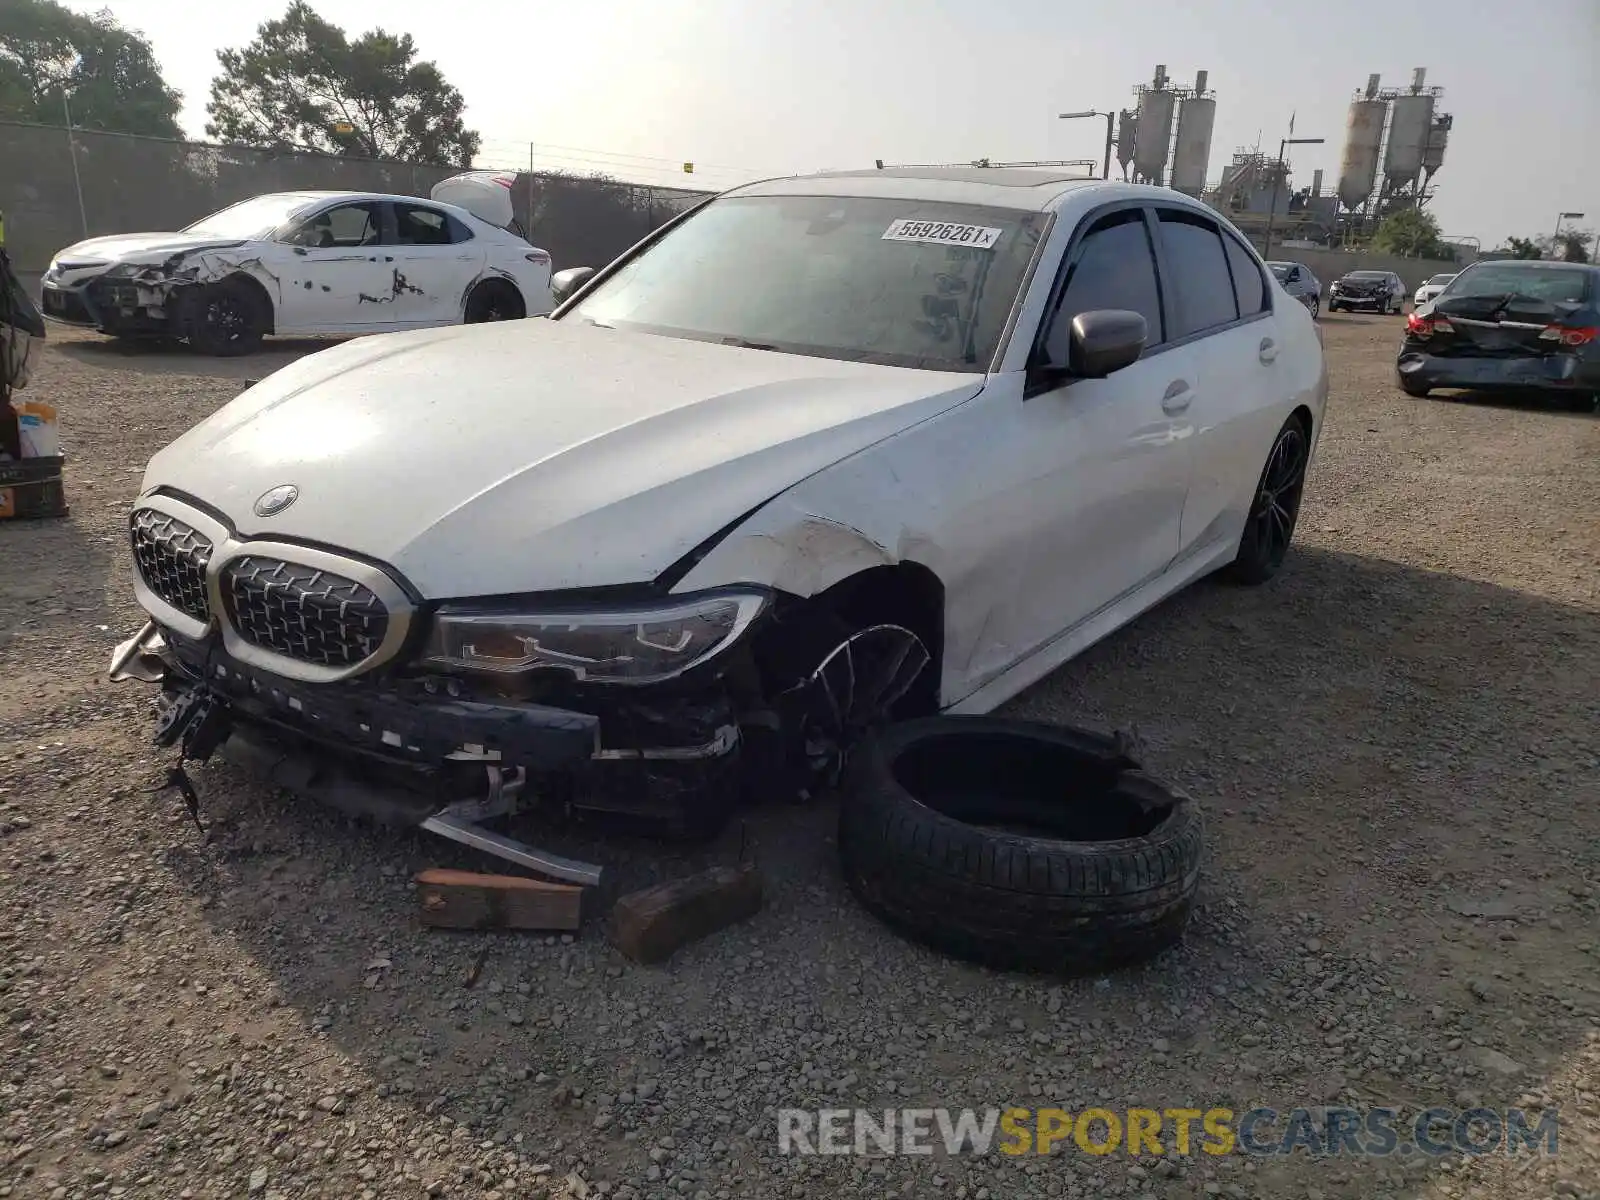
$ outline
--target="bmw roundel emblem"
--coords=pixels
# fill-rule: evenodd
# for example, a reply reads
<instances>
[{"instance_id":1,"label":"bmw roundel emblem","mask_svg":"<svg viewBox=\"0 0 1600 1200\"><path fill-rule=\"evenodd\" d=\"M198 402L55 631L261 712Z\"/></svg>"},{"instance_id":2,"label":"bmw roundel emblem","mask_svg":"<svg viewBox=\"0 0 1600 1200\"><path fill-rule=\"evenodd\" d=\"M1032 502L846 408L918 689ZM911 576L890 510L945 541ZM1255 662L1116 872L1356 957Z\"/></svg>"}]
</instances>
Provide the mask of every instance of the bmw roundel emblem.
<instances>
[{"instance_id":1,"label":"bmw roundel emblem","mask_svg":"<svg viewBox=\"0 0 1600 1200\"><path fill-rule=\"evenodd\" d=\"M254 512L261 517L271 517L283 511L293 504L298 497L298 488L290 483L272 488L264 493L255 501Z\"/></svg>"}]
</instances>

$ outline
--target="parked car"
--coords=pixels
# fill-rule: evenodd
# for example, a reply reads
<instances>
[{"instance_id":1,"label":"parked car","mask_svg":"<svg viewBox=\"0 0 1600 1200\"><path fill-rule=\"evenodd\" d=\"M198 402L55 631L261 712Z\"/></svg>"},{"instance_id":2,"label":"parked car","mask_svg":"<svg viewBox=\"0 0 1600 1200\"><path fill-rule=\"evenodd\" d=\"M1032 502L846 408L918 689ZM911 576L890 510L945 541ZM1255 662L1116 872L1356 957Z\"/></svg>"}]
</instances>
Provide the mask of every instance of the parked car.
<instances>
[{"instance_id":1,"label":"parked car","mask_svg":"<svg viewBox=\"0 0 1600 1200\"><path fill-rule=\"evenodd\" d=\"M1498 260L1471 264L1455 277L1435 299L1410 315L1396 366L1400 385L1409 395L1425 397L1435 388L1540 392L1563 398L1578 411L1590 411L1600 403L1600 266L1532 260Z\"/></svg>"},{"instance_id":2,"label":"parked car","mask_svg":"<svg viewBox=\"0 0 1600 1200\"><path fill-rule=\"evenodd\" d=\"M1456 273L1435 274L1418 287L1413 297L1414 306L1420 307L1439 295L1450 282L1456 278Z\"/></svg>"},{"instance_id":3,"label":"parked car","mask_svg":"<svg viewBox=\"0 0 1600 1200\"><path fill-rule=\"evenodd\" d=\"M1391 272L1362 270L1349 272L1331 284L1328 306L1329 311L1370 309L1380 314L1397 313L1403 311L1406 289L1399 276Z\"/></svg>"},{"instance_id":4,"label":"parked car","mask_svg":"<svg viewBox=\"0 0 1600 1200\"><path fill-rule=\"evenodd\" d=\"M375 780L410 813L470 796L479 814L506 802L513 777L550 808L619 812L685 833L717 828L745 774L767 794L829 778L860 731L897 714L987 712L1189 582L1223 569L1245 584L1271 579L1286 559L1329 388L1318 328L1275 286L1245 237L1210 208L1166 188L1080 179L1038 169L974 168L851 172L751 183L697 206L605 268L561 271L551 320L362 338L302 359L255 385L152 458L130 517L136 596L151 621L113 655L112 676L161 680L167 699L159 736L197 758L243 744L318 765L284 783L308 795L338 771Z\"/></svg>"},{"instance_id":5,"label":"parked car","mask_svg":"<svg viewBox=\"0 0 1600 1200\"><path fill-rule=\"evenodd\" d=\"M203 354L234 355L253 351L265 335L361 334L518 318L550 311L550 256L517 234L456 205L403 196L332 191L272 193L232 205L175 233L141 233L92 238L57 253L43 280L43 309L48 318L118 336L182 337Z\"/></svg>"},{"instance_id":6,"label":"parked car","mask_svg":"<svg viewBox=\"0 0 1600 1200\"><path fill-rule=\"evenodd\" d=\"M1269 261L1268 265L1277 281L1289 295L1301 301L1315 319L1320 313L1322 284L1306 264L1286 261Z\"/></svg>"}]
</instances>

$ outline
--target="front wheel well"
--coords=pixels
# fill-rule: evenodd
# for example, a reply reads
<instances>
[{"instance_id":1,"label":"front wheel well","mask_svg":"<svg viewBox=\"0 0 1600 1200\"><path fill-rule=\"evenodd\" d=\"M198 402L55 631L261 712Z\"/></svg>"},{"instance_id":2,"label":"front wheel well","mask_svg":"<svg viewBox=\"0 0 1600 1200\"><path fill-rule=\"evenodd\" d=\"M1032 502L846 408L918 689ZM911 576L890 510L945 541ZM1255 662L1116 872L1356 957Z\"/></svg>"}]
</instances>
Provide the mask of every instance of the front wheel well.
<instances>
[{"instance_id":1,"label":"front wheel well","mask_svg":"<svg viewBox=\"0 0 1600 1200\"><path fill-rule=\"evenodd\" d=\"M276 333L275 326L276 307L269 292L261 282L250 274L241 271L237 271L215 282L245 287L253 291L262 305L262 310L266 315L267 320L265 333Z\"/></svg>"},{"instance_id":2,"label":"front wheel well","mask_svg":"<svg viewBox=\"0 0 1600 1200\"><path fill-rule=\"evenodd\" d=\"M906 718L938 712L944 638L945 589L935 572L920 563L904 562L870 568L849 576L810 598L786 597L755 648L768 695L792 685L797 676L809 673L851 634L877 624L901 625L917 636L930 658L914 685L896 707L896 717Z\"/></svg>"}]
</instances>

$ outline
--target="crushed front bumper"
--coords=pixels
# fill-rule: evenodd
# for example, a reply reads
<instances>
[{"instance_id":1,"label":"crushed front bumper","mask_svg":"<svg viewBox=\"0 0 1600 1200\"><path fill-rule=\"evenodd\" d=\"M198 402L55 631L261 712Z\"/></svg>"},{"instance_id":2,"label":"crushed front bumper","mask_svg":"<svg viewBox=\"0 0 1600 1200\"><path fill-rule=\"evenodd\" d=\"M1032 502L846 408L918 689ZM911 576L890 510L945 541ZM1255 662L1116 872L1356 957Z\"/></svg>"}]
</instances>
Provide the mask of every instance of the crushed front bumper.
<instances>
[{"instance_id":1,"label":"crushed front bumper","mask_svg":"<svg viewBox=\"0 0 1600 1200\"><path fill-rule=\"evenodd\" d=\"M730 701L718 690L653 697L636 693L589 711L509 700L456 697L423 684L302 684L239 663L213 643L192 642L151 622L112 652L110 678L160 684L164 702L155 740L182 747L183 757L205 760L212 752L300 796L385 822L418 825L510 858L476 822L531 807L610 814L670 833L704 835L719 829L737 800L740 735Z\"/></svg>"},{"instance_id":2,"label":"crushed front bumper","mask_svg":"<svg viewBox=\"0 0 1600 1200\"><path fill-rule=\"evenodd\" d=\"M41 287L41 311L47 319L63 324L96 329L107 334L126 335L160 335L172 332L166 293L128 278L111 278L101 275L68 284L46 280Z\"/></svg>"},{"instance_id":3,"label":"crushed front bumper","mask_svg":"<svg viewBox=\"0 0 1600 1200\"><path fill-rule=\"evenodd\" d=\"M1454 388L1484 390L1525 390L1573 393L1600 392L1600 363L1586 362L1575 354L1515 355L1432 355L1421 349L1405 348L1397 358L1397 373L1403 380L1431 388Z\"/></svg>"}]
</instances>

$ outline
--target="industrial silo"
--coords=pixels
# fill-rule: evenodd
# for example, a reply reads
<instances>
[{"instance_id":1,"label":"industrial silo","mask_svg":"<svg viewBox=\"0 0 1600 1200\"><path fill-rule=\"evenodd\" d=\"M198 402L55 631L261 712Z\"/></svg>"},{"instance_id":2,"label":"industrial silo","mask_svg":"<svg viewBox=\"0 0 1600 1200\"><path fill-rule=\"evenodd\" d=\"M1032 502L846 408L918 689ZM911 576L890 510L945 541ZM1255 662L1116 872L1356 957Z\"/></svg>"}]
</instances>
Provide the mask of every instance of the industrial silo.
<instances>
[{"instance_id":1,"label":"industrial silo","mask_svg":"<svg viewBox=\"0 0 1600 1200\"><path fill-rule=\"evenodd\" d=\"M1360 96L1351 103L1348 115L1346 140L1342 156L1337 196L1347 210L1356 210L1370 197L1375 188L1380 148L1389 101L1375 97L1377 79L1374 75L1366 95Z\"/></svg>"},{"instance_id":2,"label":"industrial silo","mask_svg":"<svg viewBox=\"0 0 1600 1200\"><path fill-rule=\"evenodd\" d=\"M1134 157L1135 177L1145 181L1159 183L1167 163L1173 128L1175 96L1166 88L1165 66L1157 66L1154 86L1142 89L1139 95L1137 118L1137 138Z\"/></svg>"},{"instance_id":3,"label":"industrial silo","mask_svg":"<svg viewBox=\"0 0 1600 1200\"><path fill-rule=\"evenodd\" d=\"M1200 71L1192 94L1181 100L1178 113L1176 144L1173 157L1170 185L1173 189L1198 197L1203 192L1210 153L1216 106L1215 100L1206 95L1207 72Z\"/></svg>"},{"instance_id":4,"label":"industrial silo","mask_svg":"<svg viewBox=\"0 0 1600 1200\"><path fill-rule=\"evenodd\" d=\"M1128 169L1134 158L1136 145L1138 120L1135 111L1128 109L1121 109L1118 115L1116 129L1116 158L1121 167L1124 180L1128 178Z\"/></svg>"},{"instance_id":5,"label":"industrial silo","mask_svg":"<svg viewBox=\"0 0 1600 1200\"><path fill-rule=\"evenodd\" d=\"M1429 178L1440 169L1446 151L1448 136L1452 123L1452 117L1447 114L1434 116L1428 142L1423 155L1422 166Z\"/></svg>"},{"instance_id":6,"label":"industrial silo","mask_svg":"<svg viewBox=\"0 0 1600 1200\"><path fill-rule=\"evenodd\" d=\"M1415 181L1421 173L1433 125L1435 97L1427 94L1398 95L1393 101L1387 145L1383 162L1384 173L1394 188L1403 187Z\"/></svg>"}]
</instances>

